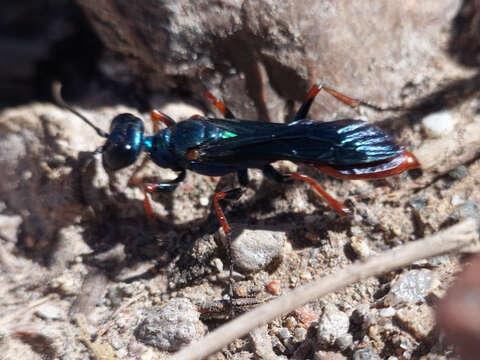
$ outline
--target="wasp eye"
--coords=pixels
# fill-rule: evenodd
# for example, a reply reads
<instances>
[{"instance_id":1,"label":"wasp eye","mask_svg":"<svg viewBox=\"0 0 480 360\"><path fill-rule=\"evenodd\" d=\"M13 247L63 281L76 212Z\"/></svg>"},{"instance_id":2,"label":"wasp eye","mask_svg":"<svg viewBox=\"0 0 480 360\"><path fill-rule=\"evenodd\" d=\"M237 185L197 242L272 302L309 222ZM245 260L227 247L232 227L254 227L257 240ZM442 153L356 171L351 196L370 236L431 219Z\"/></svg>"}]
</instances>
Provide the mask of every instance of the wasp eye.
<instances>
[{"instance_id":1,"label":"wasp eye","mask_svg":"<svg viewBox=\"0 0 480 360\"><path fill-rule=\"evenodd\" d=\"M120 114L112 120L110 132L108 139L103 148L103 162L106 169L114 171L128 166L134 163L143 149L144 131L143 121L131 114Z\"/></svg>"}]
</instances>

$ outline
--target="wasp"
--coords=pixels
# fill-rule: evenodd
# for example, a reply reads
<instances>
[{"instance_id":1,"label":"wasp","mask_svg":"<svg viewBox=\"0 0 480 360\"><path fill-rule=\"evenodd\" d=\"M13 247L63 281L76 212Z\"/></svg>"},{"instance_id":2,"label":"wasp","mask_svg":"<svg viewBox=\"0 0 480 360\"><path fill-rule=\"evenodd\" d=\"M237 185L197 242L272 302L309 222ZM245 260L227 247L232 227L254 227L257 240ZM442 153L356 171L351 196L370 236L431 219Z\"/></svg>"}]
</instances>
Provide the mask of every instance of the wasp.
<instances>
[{"instance_id":1,"label":"wasp","mask_svg":"<svg viewBox=\"0 0 480 360\"><path fill-rule=\"evenodd\" d=\"M317 94L322 90L355 109L360 105L375 106L347 96L329 87L316 84L311 88L305 100L290 123L270 123L237 119L224 103L207 91L206 96L223 114L224 118L216 118L197 115L178 123L167 115L157 110L151 110L150 115L153 123L154 135L146 136L142 119L128 113L119 114L112 120L109 134L99 128L63 100L61 96L61 86L57 83L54 87L54 97L59 105L71 111L96 131L99 136L106 138L105 144L98 150L102 153L103 165L108 171L115 171L134 164L142 152L146 152L156 165L176 171L178 175L173 181L144 184L145 199L144 205L147 216L153 218L153 213L148 194L160 191L172 191L185 179L187 169L206 176L221 176L236 172L240 186L227 191L218 192L213 195L213 202L218 219L225 233L229 234L231 230L219 201L225 199L238 199L249 181L248 168L260 169L266 177L281 183L300 181L310 184L336 212L342 215L349 215L351 210L328 194L314 179L299 172L284 174L276 170L271 164L281 159L309 165L328 175L343 179L380 179L389 177L421 166L414 155L398 144L382 129L365 121L353 119L344 119L326 122L315 121L308 118L310 107ZM160 121L166 126L159 130Z\"/></svg>"}]
</instances>

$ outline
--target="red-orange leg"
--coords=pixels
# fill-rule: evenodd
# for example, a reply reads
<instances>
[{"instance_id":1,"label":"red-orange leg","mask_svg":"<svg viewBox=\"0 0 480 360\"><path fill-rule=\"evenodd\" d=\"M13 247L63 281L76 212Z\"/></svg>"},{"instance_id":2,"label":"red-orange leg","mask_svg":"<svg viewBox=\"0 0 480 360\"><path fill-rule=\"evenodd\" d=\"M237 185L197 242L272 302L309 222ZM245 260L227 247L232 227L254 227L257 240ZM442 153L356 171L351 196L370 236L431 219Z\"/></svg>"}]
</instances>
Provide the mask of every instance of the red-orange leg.
<instances>
[{"instance_id":1,"label":"red-orange leg","mask_svg":"<svg viewBox=\"0 0 480 360\"><path fill-rule=\"evenodd\" d=\"M175 121L167 115L155 109L151 109L150 114L151 120L153 124L153 129L154 133L158 132L159 128L159 120L163 123L168 127L169 127L175 124Z\"/></svg>"},{"instance_id":2,"label":"red-orange leg","mask_svg":"<svg viewBox=\"0 0 480 360\"><path fill-rule=\"evenodd\" d=\"M213 196L213 200L216 213L219 221L225 233L225 234L229 234L231 230L227 220L221 207L219 203L219 200L221 200L225 199L226 193L224 192L218 192L220 193L215 193Z\"/></svg>"},{"instance_id":3,"label":"red-orange leg","mask_svg":"<svg viewBox=\"0 0 480 360\"><path fill-rule=\"evenodd\" d=\"M159 183L154 184L152 183L148 184L144 184L144 206L147 217L151 220L153 219L153 212L149 197L150 193L163 191L164 192L173 191L178 185L181 182L185 179L186 175L186 170L182 170L178 175L176 179L170 181Z\"/></svg>"},{"instance_id":4,"label":"red-orange leg","mask_svg":"<svg viewBox=\"0 0 480 360\"><path fill-rule=\"evenodd\" d=\"M362 103L360 100L352 98L333 89L325 86L321 86L321 88L327 92L329 94L334 97L338 100L354 109L357 109L360 104Z\"/></svg>"},{"instance_id":5,"label":"red-orange leg","mask_svg":"<svg viewBox=\"0 0 480 360\"><path fill-rule=\"evenodd\" d=\"M351 107L357 111L359 104L364 104L360 100L354 99L335 90L324 86L315 84L311 88L308 93L305 101L299 109L294 117L294 121L302 120L306 118L310 109L312 103L317 95L322 89L335 98L345 104Z\"/></svg>"},{"instance_id":6,"label":"red-orange leg","mask_svg":"<svg viewBox=\"0 0 480 360\"><path fill-rule=\"evenodd\" d=\"M319 85L319 88L321 88L329 94L334 97L338 100L354 109L354 110L358 111L359 104L363 106L368 107L377 111L398 111L402 110L402 107L396 106L388 107L384 108L358 99L352 98L344 94L339 92L334 89Z\"/></svg>"},{"instance_id":7,"label":"red-orange leg","mask_svg":"<svg viewBox=\"0 0 480 360\"><path fill-rule=\"evenodd\" d=\"M145 184L144 187L144 206L145 212L149 220L153 220L153 212L149 197L149 193L150 194L154 192L156 187L155 184Z\"/></svg>"},{"instance_id":8,"label":"red-orange leg","mask_svg":"<svg viewBox=\"0 0 480 360\"><path fill-rule=\"evenodd\" d=\"M219 203L219 200L230 199L237 200L241 195L244 189L240 188L236 188L225 192L218 192L213 195L213 201L216 213L219 221L224 231L227 236L231 231L231 229L226 218L222 209Z\"/></svg>"},{"instance_id":9,"label":"red-orange leg","mask_svg":"<svg viewBox=\"0 0 480 360\"><path fill-rule=\"evenodd\" d=\"M343 216L351 215L351 210L343 204L335 199L331 196L313 179L301 173L296 172L291 174L291 179L303 181L307 183L312 186L325 201L338 213Z\"/></svg>"},{"instance_id":10,"label":"red-orange leg","mask_svg":"<svg viewBox=\"0 0 480 360\"><path fill-rule=\"evenodd\" d=\"M234 119L235 117L232 112L228 109L224 103L216 98L211 92L207 90L205 93L205 95L212 103L223 115L226 118Z\"/></svg>"},{"instance_id":11,"label":"red-orange leg","mask_svg":"<svg viewBox=\"0 0 480 360\"><path fill-rule=\"evenodd\" d=\"M229 278L229 291L230 300L234 299L233 298L233 263L231 257L231 229L220 205L218 200L231 199L238 199L241 195L244 189L240 188L236 188L225 192L218 192L213 195L213 201L215 209L219 222L222 227L227 238L226 248L230 263L229 270L230 273Z\"/></svg>"}]
</instances>

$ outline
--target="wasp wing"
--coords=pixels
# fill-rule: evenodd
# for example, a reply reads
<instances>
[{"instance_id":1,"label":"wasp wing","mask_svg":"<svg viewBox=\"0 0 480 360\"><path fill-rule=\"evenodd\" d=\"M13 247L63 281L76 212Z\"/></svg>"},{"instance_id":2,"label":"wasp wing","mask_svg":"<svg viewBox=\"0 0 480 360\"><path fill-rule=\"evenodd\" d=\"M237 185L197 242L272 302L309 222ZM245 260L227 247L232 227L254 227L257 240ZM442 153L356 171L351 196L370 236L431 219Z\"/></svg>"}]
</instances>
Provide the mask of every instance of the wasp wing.
<instances>
[{"instance_id":1,"label":"wasp wing","mask_svg":"<svg viewBox=\"0 0 480 360\"><path fill-rule=\"evenodd\" d=\"M225 139L216 139L205 142L197 147L198 155L196 162L211 162L229 164L237 164L241 162L272 162L278 160L290 160L300 162L308 162L321 164L344 165L366 164L391 158L403 153L403 149L394 142L383 130L376 126L363 121L346 119L329 122L299 121L288 125L267 123L251 122L237 120L233 125L231 120L217 120L214 125L233 132L237 131L237 136Z\"/></svg>"},{"instance_id":2,"label":"wasp wing","mask_svg":"<svg viewBox=\"0 0 480 360\"><path fill-rule=\"evenodd\" d=\"M272 123L256 121L251 121L235 119L226 119L210 118L206 118L206 122L220 129L228 131L234 133L238 135L243 135L264 133L266 134L274 132L284 128L290 125L281 123Z\"/></svg>"}]
</instances>

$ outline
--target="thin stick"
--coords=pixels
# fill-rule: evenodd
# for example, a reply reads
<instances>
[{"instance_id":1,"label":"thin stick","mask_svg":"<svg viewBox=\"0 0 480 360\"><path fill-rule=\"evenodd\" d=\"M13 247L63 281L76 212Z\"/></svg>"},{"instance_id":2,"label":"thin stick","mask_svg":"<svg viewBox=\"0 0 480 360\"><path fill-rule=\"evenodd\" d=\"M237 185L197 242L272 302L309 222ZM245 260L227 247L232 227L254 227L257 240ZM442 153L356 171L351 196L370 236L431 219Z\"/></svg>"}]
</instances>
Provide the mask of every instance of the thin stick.
<instances>
[{"instance_id":1,"label":"thin stick","mask_svg":"<svg viewBox=\"0 0 480 360\"><path fill-rule=\"evenodd\" d=\"M312 283L301 287L270 302L266 303L220 327L202 339L188 346L174 355L170 360L189 360L202 359L220 350L237 338L244 336L253 329L283 314L291 311L317 298L339 290L358 281L403 267L421 259L432 257L458 250L473 243L478 238L476 222L472 219L468 219L460 223L426 238L404 245L368 259L364 263L360 261Z\"/></svg>"}]
</instances>

